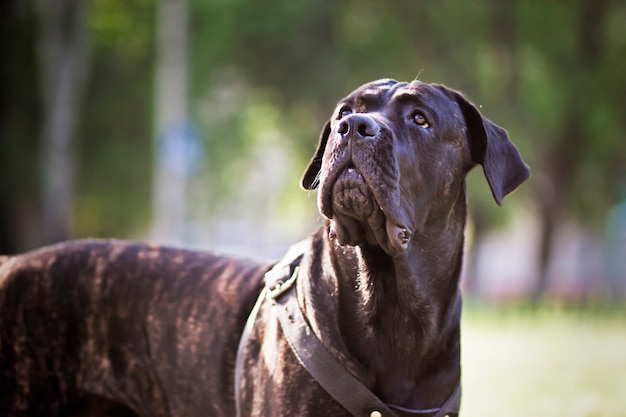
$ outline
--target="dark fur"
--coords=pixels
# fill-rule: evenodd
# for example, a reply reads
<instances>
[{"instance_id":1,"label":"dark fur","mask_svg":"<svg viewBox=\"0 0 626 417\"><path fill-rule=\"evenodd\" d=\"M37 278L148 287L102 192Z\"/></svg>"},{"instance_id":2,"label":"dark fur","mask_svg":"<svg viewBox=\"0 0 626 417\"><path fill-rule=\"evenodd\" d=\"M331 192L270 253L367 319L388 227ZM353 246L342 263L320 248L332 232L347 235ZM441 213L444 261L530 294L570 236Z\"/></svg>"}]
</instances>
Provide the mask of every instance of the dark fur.
<instances>
[{"instance_id":1,"label":"dark fur","mask_svg":"<svg viewBox=\"0 0 626 417\"><path fill-rule=\"evenodd\" d=\"M460 379L459 322L462 302L458 288L466 211L464 177L473 166L481 163L497 203L526 179L529 172L503 130L480 116L477 110L459 94L442 86L381 80L363 86L343 100L322 133L317 151L302 181L309 190L319 185L319 207L326 221L308 240L297 285L298 301L319 338L342 362L384 401L411 408L439 407ZM0 415L234 416L233 371L237 346L245 321L262 284L262 275L271 266L189 251L113 241L86 241L57 245L5 260L0 267ZM264 303L245 352L242 408L246 416L344 416L348 414L299 366L282 335L273 311ZM428 118L429 128L416 125L412 119L416 109ZM343 105L358 114L337 116Z\"/></svg>"},{"instance_id":2,"label":"dark fur","mask_svg":"<svg viewBox=\"0 0 626 417\"><path fill-rule=\"evenodd\" d=\"M233 415L232 392L232 372L240 333L260 287L262 275L268 267L199 252L114 241L83 241L56 245L16 257L0 267L0 415L22 415L45 416L66 415L85 407L98 410L104 407L116 412L92 414L116 416L122 410L133 411L140 416L182 416Z\"/></svg>"}]
</instances>

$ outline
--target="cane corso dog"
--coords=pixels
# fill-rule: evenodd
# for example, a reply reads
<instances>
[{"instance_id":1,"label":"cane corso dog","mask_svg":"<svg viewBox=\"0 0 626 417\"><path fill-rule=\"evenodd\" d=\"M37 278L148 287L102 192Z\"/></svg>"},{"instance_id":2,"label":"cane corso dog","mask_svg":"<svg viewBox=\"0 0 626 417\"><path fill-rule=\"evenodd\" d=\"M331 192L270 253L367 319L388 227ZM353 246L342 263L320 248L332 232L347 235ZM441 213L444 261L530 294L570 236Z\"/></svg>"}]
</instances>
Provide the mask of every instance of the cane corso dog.
<instances>
[{"instance_id":1,"label":"cane corso dog","mask_svg":"<svg viewBox=\"0 0 626 417\"><path fill-rule=\"evenodd\" d=\"M465 176L475 166L480 164L497 204L529 177L529 171L505 131L488 120L463 95L442 85L384 79L365 84L340 101L323 130L316 151L302 179L303 189L318 189L317 200L324 224L278 264L287 279L265 284L275 265L235 259L202 252L111 240L90 240L57 244L17 256L2 258L0 269L0 416L88 416L195 417L218 416L455 416L459 409L461 296L459 286L466 216ZM284 319L281 312L290 303L296 307ZM362 396L382 405L367 408ZM291 329L289 320L301 323Z\"/></svg>"}]
</instances>

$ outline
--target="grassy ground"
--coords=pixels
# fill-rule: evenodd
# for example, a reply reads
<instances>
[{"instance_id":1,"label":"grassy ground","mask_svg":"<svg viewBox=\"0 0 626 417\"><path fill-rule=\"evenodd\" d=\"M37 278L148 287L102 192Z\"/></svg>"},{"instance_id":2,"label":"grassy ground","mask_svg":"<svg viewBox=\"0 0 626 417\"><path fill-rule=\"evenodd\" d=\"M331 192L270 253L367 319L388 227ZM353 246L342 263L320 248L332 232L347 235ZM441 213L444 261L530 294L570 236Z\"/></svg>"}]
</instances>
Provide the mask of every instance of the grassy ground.
<instances>
[{"instance_id":1,"label":"grassy ground","mask_svg":"<svg viewBox=\"0 0 626 417\"><path fill-rule=\"evenodd\" d=\"M462 417L522 417L564 416L573 417L626 417L626 310L570 310L543 308L536 310L520 308L495 309L468 305L464 311L462 333L463 399L461 413Z\"/></svg>"}]
</instances>

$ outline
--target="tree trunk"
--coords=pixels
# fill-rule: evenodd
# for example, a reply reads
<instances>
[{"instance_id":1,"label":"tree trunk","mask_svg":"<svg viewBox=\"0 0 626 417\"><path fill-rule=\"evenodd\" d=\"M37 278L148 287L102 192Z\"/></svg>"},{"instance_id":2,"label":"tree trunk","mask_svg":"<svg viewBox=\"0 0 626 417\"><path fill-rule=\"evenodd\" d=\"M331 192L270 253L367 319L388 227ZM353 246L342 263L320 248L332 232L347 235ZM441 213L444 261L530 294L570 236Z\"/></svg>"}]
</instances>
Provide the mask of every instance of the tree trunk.
<instances>
[{"instance_id":1,"label":"tree trunk","mask_svg":"<svg viewBox=\"0 0 626 417\"><path fill-rule=\"evenodd\" d=\"M47 0L39 2L40 27L39 48L43 117L41 149L43 170L43 229L45 243L67 239L70 234L73 193L74 164L73 147L80 104L84 89L84 84L89 54L88 32L85 23L90 4L90 0Z\"/></svg>"},{"instance_id":2,"label":"tree trunk","mask_svg":"<svg viewBox=\"0 0 626 417\"><path fill-rule=\"evenodd\" d=\"M602 57L605 43L606 19L608 15L608 0L584 0L579 12L579 21L576 51L581 58L581 67L569 70L570 81L572 85L568 107L564 117L561 132L548 154L544 164L544 171L550 177L539 194L542 226L539 249L539 274L532 300L536 302L545 297L545 293L549 285L548 280L549 268L553 253L553 235L564 212L564 204L570 204L573 200L567 195L561 195L561 190L572 190L572 187L567 185L576 169L578 161L582 160L586 151L586 144L592 140L584 130L585 101L580 99L591 92L584 80L592 77Z\"/></svg>"},{"instance_id":3,"label":"tree trunk","mask_svg":"<svg viewBox=\"0 0 626 417\"><path fill-rule=\"evenodd\" d=\"M153 201L154 212L152 238L170 243L182 243L185 239L185 232L187 188L190 161L192 150L190 144L192 134L187 123L187 36L188 7L186 0L160 0L157 23L157 47L158 53L156 73L156 126Z\"/></svg>"},{"instance_id":4,"label":"tree trunk","mask_svg":"<svg viewBox=\"0 0 626 417\"><path fill-rule=\"evenodd\" d=\"M39 95L36 68L34 30L36 26L36 14L32 1L14 0L0 1L0 55L3 59L0 69L0 179L0 249L0 254L16 253L40 244L40 219L39 183L39 172L35 173L39 160L38 155L33 155L33 150L37 145L37 137L40 133L40 120Z\"/></svg>"},{"instance_id":5,"label":"tree trunk","mask_svg":"<svg viewBox=\"0 0 626 417\"><path fill-rule=\"evenodd\" d=\"M487 235L487 220L479 208L478 210L470 210L468 215L471 220L472 228L472 242L466 242L466 251L465 256L466 262L463 280L463 288L466 294L471 297L480 297L481 285L479 273L479 265L478 261L480 248Z\"/></svg>"},{"instance_id":6,"label":"tree trunk","mask_svg":"<svg viewBox=\"0 0 626 417\"><path fill-rule=\"evenodd\" d=\"M557 206L554 202L554 194L552 184L549 185L550 190L546 192L544 191L540 197L540 223L541 227L539 240L538 269L538 276L531 296L533 303L538 303L544 299L549 285L549 270L553 252L553 246L557 215L558 211Z\"/></svg>"}]
</instances>

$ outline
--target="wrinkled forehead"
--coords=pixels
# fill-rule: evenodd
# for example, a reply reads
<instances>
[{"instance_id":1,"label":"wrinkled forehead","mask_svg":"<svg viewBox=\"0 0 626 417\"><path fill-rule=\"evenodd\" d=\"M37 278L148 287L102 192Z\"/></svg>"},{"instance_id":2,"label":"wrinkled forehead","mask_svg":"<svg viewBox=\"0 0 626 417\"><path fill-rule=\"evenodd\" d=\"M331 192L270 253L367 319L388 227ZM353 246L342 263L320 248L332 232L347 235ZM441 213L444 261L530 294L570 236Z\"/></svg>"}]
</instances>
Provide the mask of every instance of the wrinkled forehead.
<instances>
[{"instance_id":1,"label":"wrinkled forehead","mask_svg":"<svg viewBox=\"0 0 626 417\"><path fill-rule=\"evenodd\" d=\"M395 99L405 98L410 97L419 98L426 101L441 101L447 98L441 89L436 86L416 80L410 83L406 82L401 82L391 79L382 79L362 85L340 102L354 102L367 104L367 107L374 107L388 103Z\"/></svg>"},{"instance_id":2,"label":"wrinkled forehead","mask_svg":"<svg viewBox=\"0 0 626 417\"><path fill-rule=\"evenodd\" d=\"M408 86L409 84L405 82L399 82L393 79L382 79L364 84L355 90L341 101L350 101L360 99L364 99L369 101L386 100L392 96L392 94L400 88Z\"/></svg>"}]
</instances>

